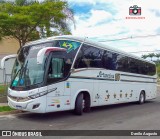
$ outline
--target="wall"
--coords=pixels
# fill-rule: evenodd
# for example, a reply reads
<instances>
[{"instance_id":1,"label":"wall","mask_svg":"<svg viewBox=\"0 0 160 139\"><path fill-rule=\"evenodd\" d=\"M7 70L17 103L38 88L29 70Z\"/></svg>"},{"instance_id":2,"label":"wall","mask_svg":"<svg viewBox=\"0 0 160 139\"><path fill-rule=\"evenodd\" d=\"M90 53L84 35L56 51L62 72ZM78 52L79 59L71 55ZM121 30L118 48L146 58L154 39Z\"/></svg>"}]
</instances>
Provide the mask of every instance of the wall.
<instances>
[{"instance_id":1,"label":"wall","mask_svg":"<svg viewBox=\"0 0 160 139\"><path fill-rule=\"evenodd\" d=\"M19 48L19 44L17 40L13 39L14 38L5 37L4 39L3 37L1 41L0 39L0 57L2 57L2 55L15 54L16 54Z\"/></svg>"},{"instance_id":2,"label":"wall","mask_svg":"<svg viewBox=\"0 0 160 139\"><path fill-rule=\"evenodd\" d=\"M1 60L4 56L12 54L16 54L19 48L19 44L17 40L14 39L9 37L5 37L4 39L3 37L1 41L0 39L0 62ZM14 59L10 59L12 60L8 60L5 65L6 73L7 74L11 74L12 69L14 61ZM4 82L3 78L4 80L3 74L3 70L0 69L0 84ZM7 76L7 81L10 81L10 77Z\"/></svg>"}]
</instances>

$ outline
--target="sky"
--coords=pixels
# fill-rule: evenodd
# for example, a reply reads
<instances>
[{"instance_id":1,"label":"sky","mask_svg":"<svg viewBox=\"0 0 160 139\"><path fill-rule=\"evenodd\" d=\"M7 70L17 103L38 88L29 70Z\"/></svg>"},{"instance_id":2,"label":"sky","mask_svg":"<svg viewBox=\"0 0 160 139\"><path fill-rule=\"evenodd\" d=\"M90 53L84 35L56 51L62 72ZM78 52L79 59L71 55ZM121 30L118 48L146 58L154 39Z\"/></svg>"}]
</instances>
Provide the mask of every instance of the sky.
<instances>
[{"instance_id":1,"label":"sky","mask_svg":"<svg viewBox=\"0 0 160 139\"><path fill-rule=\"evenodd\" d=\"M74 15L76 24L76 28L71 27L72 34L76 36L87 37L90 39L103 43L111 47L125 51L129 53L134 52L145 51L155 51L155 53L160 53L160 46L160 36L148 37L139 37L135 39L134 37L139 36L144 36L160 34L160 0L67 0L69 7L74 10ZM137 16L129 16L129 8L134 5L141 7L141 15ZM148 54L145 52L139 53L132 53L140 57L143 54ZM140 17L143 19L126 19L126 17ZM112 40L124 38L129 38L129 39L113 41L108 40Z\"/></svg>"}]
</instances>

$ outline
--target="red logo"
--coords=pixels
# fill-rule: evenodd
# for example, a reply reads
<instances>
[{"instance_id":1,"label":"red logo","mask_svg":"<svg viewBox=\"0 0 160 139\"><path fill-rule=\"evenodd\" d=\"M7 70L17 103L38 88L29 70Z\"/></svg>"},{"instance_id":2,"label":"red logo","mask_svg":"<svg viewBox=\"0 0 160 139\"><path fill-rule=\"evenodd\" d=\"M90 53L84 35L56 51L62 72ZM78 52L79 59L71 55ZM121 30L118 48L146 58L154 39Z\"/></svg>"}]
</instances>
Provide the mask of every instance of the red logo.
<instances>
[{"instance_id":1,"label":"red logo","mask_svg":"<svg viewBox=\"0 0 160 139\"><path fill-rule=\"evenodd\" d=\"M134 6L130 6L129 9L129 15L131 16L127 16L126 19L144 19L146 18L141 16L142 12L142 11L141 7L136 6L138 5L132 5Z\"/></svg>"},{"instance_id":2,"label":"red logo","mask_svg":"<svg viewBox=\"0 0 160 139\"><path fill-rule=\"evenodd\" d=\"M141 7L139 7L136 5L129 7L129 15L134 16L141 15Z\"/></svg>"}]
</instances>

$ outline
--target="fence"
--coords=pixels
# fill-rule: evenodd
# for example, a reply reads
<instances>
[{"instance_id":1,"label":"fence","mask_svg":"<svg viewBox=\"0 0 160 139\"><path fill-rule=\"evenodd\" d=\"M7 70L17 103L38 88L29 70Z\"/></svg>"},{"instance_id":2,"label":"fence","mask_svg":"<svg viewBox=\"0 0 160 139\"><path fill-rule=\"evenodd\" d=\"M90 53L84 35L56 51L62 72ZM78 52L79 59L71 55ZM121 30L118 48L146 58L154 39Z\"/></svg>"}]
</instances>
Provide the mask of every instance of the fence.
<instances>
[{"instance_id":1,"label":"fence","mask_svg":"<svg viewBox=\"0 0 160 139\"><path fill-rule=\"evenodd\" d=\"M10 59L5 62L5 68L4 70L0 69L0 103L4 103L7 102L7 96L6 98L7 94L8 86L9 86L11 79L11 75L12 69L15 59L13 58L14 59ZM1 63L1 58L0 61Z\"/></svg>"}]
</instances>

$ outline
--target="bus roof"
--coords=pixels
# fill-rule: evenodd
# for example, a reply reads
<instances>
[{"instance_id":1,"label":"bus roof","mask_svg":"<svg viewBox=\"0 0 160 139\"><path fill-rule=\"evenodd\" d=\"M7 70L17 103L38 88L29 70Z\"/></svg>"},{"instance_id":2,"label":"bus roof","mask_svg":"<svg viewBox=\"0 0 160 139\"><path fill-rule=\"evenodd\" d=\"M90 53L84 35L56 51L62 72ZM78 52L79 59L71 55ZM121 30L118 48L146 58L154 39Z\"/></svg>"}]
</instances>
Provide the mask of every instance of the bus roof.
<instances>
[{"instance_id":1,"label":"bus roof","mask_svg":"<svg viewBox=\"0 0 160 139\"><path fill-rule=\"evenodd\" d=\"M89 39L86 37L87 38L83 37L78 37L70 35L62 35L64 36L59 36L44 38L46 39L41 39L27 43L23 47L30 45L40 44L41 43L50 42L54 40L64 39L65 41L65 39L70 40L82 42L86 42L84 43L89 44L96 47L101 48L112 51L113 52L114 52L124 55L137 59L147 62L154 64L155 64L154 62L150 61L144 59L134 55L118 49L116 49L112 47L106 45L102 43L93 41Z\"/></svg>"}]
</instances>

